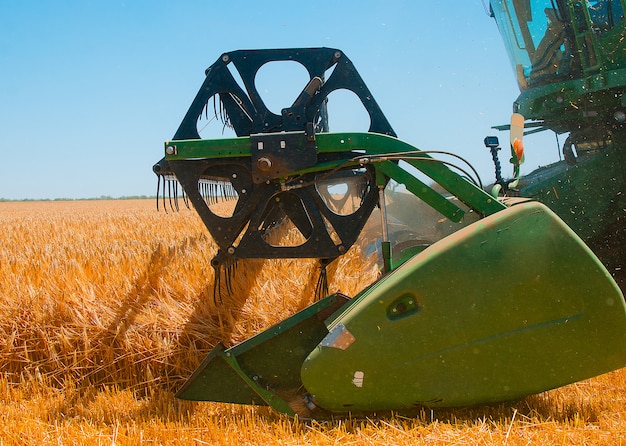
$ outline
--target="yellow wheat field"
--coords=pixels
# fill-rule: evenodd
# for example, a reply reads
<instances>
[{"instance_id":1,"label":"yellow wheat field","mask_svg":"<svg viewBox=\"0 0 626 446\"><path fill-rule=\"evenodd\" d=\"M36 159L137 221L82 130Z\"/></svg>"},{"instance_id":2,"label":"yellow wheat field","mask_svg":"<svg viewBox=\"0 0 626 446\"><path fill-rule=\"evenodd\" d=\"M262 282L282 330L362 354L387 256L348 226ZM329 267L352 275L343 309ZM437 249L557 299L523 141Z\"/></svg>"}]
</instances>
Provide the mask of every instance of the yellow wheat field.
<instances>
[{"instance_id":1,"label":"yellow wheat field","mask_svg":"<svg viewBox=\"0 0 626 446\"><path fill-rule=\"evenodd\" d=\"M313 260L247 260L236 267L232 292L214 296L214 275L210 262L216 248L194 211L157 212L151 200L0 203L0 445L25 444L29 445L242 444L320 445L335 444L411 445L416 444L626 444L626 371L622 370L507 405L450 410L422 410L412 415L384 414L361 419L348 418L324 422L305 422L276 414L268 408L178 401L172 395L217 341L232 345L311 304L319 272ZM374 259L364 258L357 244L351 251L329 268L329 288L351 296L378 277Z\"/></svg>"}]
</instances>

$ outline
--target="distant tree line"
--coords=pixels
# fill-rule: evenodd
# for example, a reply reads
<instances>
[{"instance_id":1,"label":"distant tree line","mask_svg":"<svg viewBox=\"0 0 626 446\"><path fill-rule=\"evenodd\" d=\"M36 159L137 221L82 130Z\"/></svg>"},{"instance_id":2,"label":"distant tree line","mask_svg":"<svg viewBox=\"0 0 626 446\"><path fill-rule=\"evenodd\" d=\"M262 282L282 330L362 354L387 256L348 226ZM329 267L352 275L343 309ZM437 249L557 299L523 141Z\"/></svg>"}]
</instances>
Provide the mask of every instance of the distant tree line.
<instances>
[{"instance_id":1,"label":"distant tree line","mask_svg":"<svg viewBox=\"0 0 626 446\"><path fill-rule=\"evenodd\" d=\"M103 195L99 197L89 198L57 198L51 199L47 198L33 199L9 199L0 197L0 202L26 202L49 201L80 201L103 200L125 200L148 199L156 199L156 196L139 195L135 196L130 196L114 197Z\"/></svg>"}]
</instances>

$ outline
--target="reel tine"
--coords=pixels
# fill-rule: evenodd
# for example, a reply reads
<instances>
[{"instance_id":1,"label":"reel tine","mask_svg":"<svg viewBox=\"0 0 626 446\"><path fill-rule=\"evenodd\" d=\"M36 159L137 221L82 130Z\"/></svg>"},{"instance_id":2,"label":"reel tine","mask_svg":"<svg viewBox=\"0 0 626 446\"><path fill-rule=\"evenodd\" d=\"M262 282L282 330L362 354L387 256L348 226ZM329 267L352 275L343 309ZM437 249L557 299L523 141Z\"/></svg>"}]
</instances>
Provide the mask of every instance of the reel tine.
<instances>
[{"instance_id":1,"label":"reel tine","mask_svg":"<svg viewBox=\"0 0 626 446\"><path fill-rule=\"evenodd\" d=\"M236 261L232 260L229 264L226 270L226 274L227 290L230 295L234 294L233 290L232 283L232 278L235 273Z\"/></svg>"},{"instance_id":2,"label":"reel tine","mask_svg":"<svg viewBox=\"0 0 626 446\"><path fill-rule=\"evenodd\" d=\"M176 212L178 212L181 210L179 209L178 208L178 182L177 180L174 184L174 203L176 206Z\"/></svg>"},{"instance_id":3,"label":"reel tine","mask_svg":"<svg viewBox=\"0 0 626 446\"><path fill-rule=\"evenodd\" d=\"M179 199L181 196L187 208L190 209L189 200L184 190L174 175L168 174L157 174L156 206L157 211L159 211L162 205L164 212L168 213L168 206L171 211L180 212Z\"/></svg>"},{"instance_id":4,"label":"reel tine","mask_svg":"<svg viewBox=\"0 0 626 446\"><path fill-rule=\"evenodd\" d=\"M319 275L315 290L315 301L319 301L324 297L328 295L328 276L326 267L329 262L325 259L320 259L319 263L320 265L320 275Z\"/></svg>"},{"instance_id":5,"label":"reel tine","mask_svg":"<svg viewBox=\"0 0 626 446\"><path fill-rule=\"evenodd\" d=\"M211 264L214 270L214 279L213 288L214 304L223 304L222 292L222 288L225 288L226 295L233 295L234 291L233 284L233 277L235 273L237 264L237 259L233 257L225 255L220 249L217 254L211 261Z\"/></svg>"},{"instance_id":6,"label":"reel tine","mask_svg":"<svg viewBox=\"0 0 626 446\"><path fill-rule=\"evenodd\" d=\"M168 200L170 205L170 209L173 210L174 210L174 206L172 204L172 180L168 180Z\"/></svg>"},{"instance_id":7,"label":"reel tine","mask_svg":"<svg viewBox=\"0 0 626 446\"><path fill-rule=\"evenodd\" d=\"M218 266L214 266L214 275L213 290L213 294L214 304L217 305L219 300L220 305L222 303L221 292L221 268L218 264Z\"/></svg>"},{"instance_id":8,"label":"reel tine","mask_svg":"<svg viewBox=\"0 0 626 446\"><path fill-rule=\"evenodd\" d=\"M185 192L184 188L182 188L182 193L183 201L187 209L190 209L189 201L186 193Z\"/></svg>"},{"instance_id":9,"label":"reel tine","mask_svg":"<svg viewBox=\"0 0 626 446\"><path fill-rule=\"evenodd\" d=\"M167 188L166 184L168 180L164 175L163 180L163 191L162 198L163 208L166 213L169 211L167 211L166 198L166 188Z\"/></svg>"},{"instance_id":10,"label":"reel tine","mask_svg":"<svg viewBox=\"0 0 626 446\"><path fill-rule=\"evenodd\" d=\"M156 205L157 213L159 210L159 195L160 191L161 175L157 175L157 182L156 201Z\"/></svg>"}]
</instances>

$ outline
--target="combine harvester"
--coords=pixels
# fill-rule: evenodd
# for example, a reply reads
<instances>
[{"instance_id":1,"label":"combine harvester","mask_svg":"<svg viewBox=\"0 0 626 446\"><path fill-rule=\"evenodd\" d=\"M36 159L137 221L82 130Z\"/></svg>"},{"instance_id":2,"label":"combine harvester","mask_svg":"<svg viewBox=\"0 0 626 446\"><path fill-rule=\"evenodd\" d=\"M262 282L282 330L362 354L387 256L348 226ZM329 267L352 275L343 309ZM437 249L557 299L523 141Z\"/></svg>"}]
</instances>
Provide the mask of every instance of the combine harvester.
<instances>
[{"instance_id":1,"label":"combine harvester","mask_svg":"<svg viewBox=\"0 0 626 446\"><path fill-rule=\"evenodd\" d=\"M508 189L506 180L496 178L508 195L530 197L547 205L561 217L597 254L624 290L626 286L626 152L626 27L624 17L626 2L622 0L491 0L491 10L504 41L521 93L514 103L513 133L526 120L527 134L548 130L567 136L560 150L560 161L526 175Z\"/></svg>"},{"instance_id":2,"label":"combine harvester","mask_svg":"<svg viewBox=\"0 0 626 446\"><path fill-rule=\"evenodd\" d=\"M573 90L541 82L521 64L520 72L528 86L516 104L545 127L568 132L578 155L575 174L567 167L557 167L559 178L549 173L528 184L519 179L497 181L502 196L487 192L467 171L435 157L442 153L421 151L398 138L350 60L336 48L237 51L223 54L206 72L206 78L172 140L165 143L165 156L153 169L171 191L178 181L219 247L212 261L216 274L216 294L227 291L232 265L244 258L316 258L323 268L350 249L372 215L380 214L381 278L354 297L331 293L278 324L229 349L219 343L177 393L179 399L265 405L285 414L316 418L337 414L432 407L454 407L510 401L618 369L626 365L626 308L623 295L613 278L583 240L558 215L562 203L543 199L548 190L559 187L559 196L596 206L602 198L566 190L562 179L595 174L604 177L611 168L622 182L622 167L613 167L615 157L623 156L616 146L624 137L619 114L622 86L613 87L614 71L588 75L590 67L571 66L581 79L563 78ZM304 65L310 78L292 104L276 115L269 110L259 94L255 79L261 66L276 61L288 61ZM421 204L417 209L433 208L438 239L426 242L421 238L394 243L389 184L401 185ZM370 119L369 131L361 133L330 133L326 106L338 90L349 90L359 98ZM508 42L519 48L541 6L522 1L493 2L492 8ZM234 138L200 139L198 122L211 106L236 133ZM590 58L592 38L596 64L602 53L593 27L586 35L579 31L572 43L586 48L571 54ZM521 139L523 118L514 114L511 153L516 172L523 157ZM555 2L563 23L579 23L580 2ZM612 30L602 31L623 52L624 14ZM600 97L616 106L609 114L605 105L590 113ZM558 109L549 100L572 109L548 115L543 111ZM545 92L534 101L524 99L535 90ZM497 153L493 137L485 141ZM577 129L560 126L577 121ZM616 90L599 89L601 83Z\"/></svg>"}]
</instances>

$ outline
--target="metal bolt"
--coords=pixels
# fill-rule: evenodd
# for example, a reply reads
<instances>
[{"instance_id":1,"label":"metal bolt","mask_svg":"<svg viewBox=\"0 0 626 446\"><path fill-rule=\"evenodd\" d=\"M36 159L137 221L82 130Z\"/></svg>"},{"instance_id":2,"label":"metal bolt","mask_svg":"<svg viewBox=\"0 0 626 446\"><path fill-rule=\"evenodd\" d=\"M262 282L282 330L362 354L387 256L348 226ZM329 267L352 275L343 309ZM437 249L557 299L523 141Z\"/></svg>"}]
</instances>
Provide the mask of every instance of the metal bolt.
<instances>
[{"instance_id":1,"label":"metal bolt","mask_svg":"<svg viewBox=\"0 0 626 446\"><path fill-rule=\"evenodd\" d=\"M222 61L225 63L227 63L231 60L230 59L228 54L224 54L222 57Z\"/></svg>"},{"instance_id":2,"label":"metal bolt","mask_svg":"<svg viewBox=\"0 0 626 446\"><path fill-rule=\"evenodd\" d=\"M266 172L270 170L272 166L272 163L270 159L266 157L262 157L257 160L257 166L260 171Z\"/></svg>"},{"instance_id":3,"label":"metal bolt","mask_svg":"<svg viewBox=\"0 0 626 446\"><path fill-rule=\"evenodd\" d=\"M175 145L168 145L165 150L167 155L174 155L177 153L177 149Z\"/></svg>"},{"instance_id":4,"label":"metal bolt","mask_svg":"<svg viewBox=\"0 0 626 446\"><path fill-rule=\"evenodd\" d=\"M227 249L228 254L233 255L235 252L235 248L231 246Z\"/></svg>"}]
</instances>

